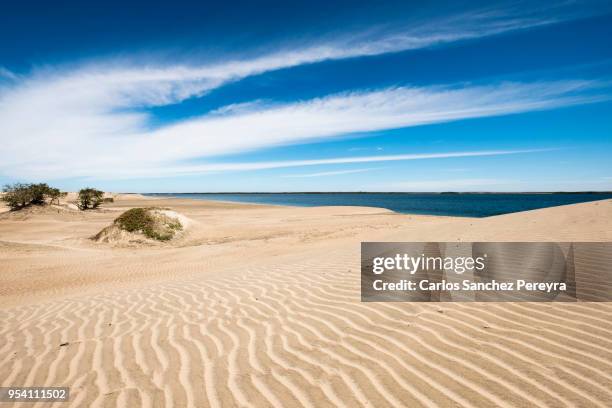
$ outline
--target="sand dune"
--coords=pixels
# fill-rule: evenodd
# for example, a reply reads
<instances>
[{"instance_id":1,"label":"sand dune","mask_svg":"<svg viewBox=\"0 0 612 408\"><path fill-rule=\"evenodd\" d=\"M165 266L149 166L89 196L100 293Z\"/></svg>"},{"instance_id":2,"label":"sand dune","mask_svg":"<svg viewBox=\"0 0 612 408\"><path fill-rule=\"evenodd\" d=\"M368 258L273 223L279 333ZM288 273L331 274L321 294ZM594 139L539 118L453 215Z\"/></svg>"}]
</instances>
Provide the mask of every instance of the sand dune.
<instances>
[{"instance_id":1,"label":"sand dune","mask_svg":"<svg viewBox=\"0 0 612 408\"><path fill-rule=\"evenodd\" d=\"M612 406L612 303L537 304L531 303L360 303L359 241L487 240L612 241L612 200L479 219L399 215L383 209L345 207L295 208L121 196L115 203L98 212L80 213L40 211L21 218L7 213L0 215L0 386L71 386L71 406L212 406L348 406L503 406ZM116 248L88 239L126 208L162 204L194 221L185 236L164 245Z\"/></svg>"}]
</instances>

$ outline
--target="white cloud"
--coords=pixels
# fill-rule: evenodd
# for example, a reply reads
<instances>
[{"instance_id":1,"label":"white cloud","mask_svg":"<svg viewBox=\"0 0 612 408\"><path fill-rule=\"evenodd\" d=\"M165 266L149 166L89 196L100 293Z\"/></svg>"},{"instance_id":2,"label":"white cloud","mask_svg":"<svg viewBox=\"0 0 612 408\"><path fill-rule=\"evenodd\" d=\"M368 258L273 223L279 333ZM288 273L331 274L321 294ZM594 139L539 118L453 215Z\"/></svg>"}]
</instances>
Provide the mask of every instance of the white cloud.
<instances>
[{"instance_id":1,"label":"white cloud","mask_svg":"<svg viewBox=\"0 0 612 408\"><path fill-rule=\"evenodd\" d=\"M114 109L164 105L202 94L229 82L270 71L325 61L377 55L422 48L434 45L481 37L553 23L558 19L530 17L527 9L519 12L507 10L478 10L422 22L412 22L400 27L377 27L304 44L290 44L274 52L248 58L237 58L200 65L182 65L160 66L121 61L97 62L70 70L46 68L39 71L20 85L17 91L32 96L32 92L49 93L57 102L67 97L67 104L85 102L90 105L96 102L95 106L99 108ZM0 76L18 80L18 75L0 66Z\"/></svg>"},{"instance_id":2,"label":"white cloud","mask_svg":"<svg viewBox=\"0 0 612 408\"><path fill-rule=\"evenodd\" d=\"M434 159L492 156L544 152L556 149L531 149L529 150L498 150L431 153L387 155L330 158L326 159L294 160L217 163L197 165L182 165L175 167L164 167L153 173L150 169L137 171L130 173L129 177L141 177L156 176L168 174L178 174L183 175L235 171L265 170L270 169L324 165L347 164L379 162L423 160ZM104 177L121 177L123 173L115 173L110 168Z\"/></svg>"},{"instance_id":3,"label":"white cloud","mask_svg":"<svg viewBox=\"0 0 612 408\"><path fill-rule=\"evenodd\" d=\"M524 84L518 83L457 88L443 87L413 88L393 88L376 91L347 93L279 106L265 106L243 113L218 117L210 116L187 121L151 132L145 142L135 141L135 149L152 149L158 159L174 160L184 158L220 155L271 146L310 141L352 133L422 125L462 119L501 115L559 107L579 103L586 103L597 99L580 93L598 84L584 81L566 81L562 82Z\"/></svg>"},{"instance_id":4,"label":"white cloud","mask_svg":"<svg viewBox=\"0 0 612 408\"><path fill-rule=\"evenodd\" d=\"M373 170L373 168L366 168L362 169L355 169L347 170L331 171L314 173L302 174L293 174L281 176L287 178L300 178L323 177L339 175L343 175L367 172Z\"/></svg>"},{"instance_id":5,"label":"white cloud","mask_svg":"<svg viewBox=\"0 0 612 408\"><path fill-rule=\"evenodd\" d=\"M0 67L0 80L4 79L11 80L11 81L16 80L19 78L18 75L7 69L1 66Z\"/></svg>"},{"instance_id":6,"label":"white cloud","mask_svg":"<svg viewBox=\"0 0 612 408\"><path fill-rule=\"evenodd\" d=\"M375 91L346 93L282 105L256 105L222 114L209 115L150 130L146 114L122 110L126 98L141 101L159 99L156 88L147 93L124 96L120 87L112 89L79 83L79 77L72 81L26 84L0 97L0 136L3 146L0 152L0 174L33 178L53 178L70 176L134 176L159 175L191 171L195 166L180 163L186 160L234 153L272 146L306 142L353 133L421 125L463 119L516 113L596 101L601 96L589 96L586 92L597 86L597 82L569 81L531 83L506 83L488 86L393 88Z\"/></svg>"},{"instance_id":7,"label":"white cloud","mask_svg":"<svg viewBox=\"0 0 612 408\"><path fill-rule=\"evenodd\" d=\"M502 12L480 11L397 29L374 29L332 40L291 48L255 58L220 62L199 66L176 65L163 67L131 65L117 62L95 63L73 69L46 68L27 76L16 76L8 71L1 71L12 80L0 84L0 175L30 179L70 177L83 177L168 175L192 171L195 166L183 164L185 160L229 154L272 146L306 142L353 133L544 109L598 100L582 93L598 84L584 81L567 81L528 84L512 83L480 86L409 88L405 87L339 94L281 105L266 105L259 102L228 106L208 115L157 128L152 127L153 118L141 108L175 103L203 94L228 82L268 71L327 60L373 55L423 47L546 24L553 21L535 18L531 15Z\"/></svg>"}]
</instances>

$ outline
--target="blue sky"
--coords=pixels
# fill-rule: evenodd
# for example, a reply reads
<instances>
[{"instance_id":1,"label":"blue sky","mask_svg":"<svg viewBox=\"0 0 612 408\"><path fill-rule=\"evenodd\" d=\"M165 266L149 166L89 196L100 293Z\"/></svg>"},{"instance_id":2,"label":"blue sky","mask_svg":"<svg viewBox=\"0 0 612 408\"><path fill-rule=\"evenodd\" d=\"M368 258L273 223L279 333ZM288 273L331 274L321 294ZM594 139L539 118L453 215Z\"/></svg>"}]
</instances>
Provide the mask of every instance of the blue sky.
<instances>
[{"instance_id":1,"label":"blue sky","mask_svg":"<svg viewBox=\"0 0 612 408\"><path fill-rule=\"evenodd\" d=\"M106 2L94 5L63 1L4 5L0 25L0 183L45 182L69 191L88 185L111 191L158 192L290 191L545 191L612 190L612 6L606 1L513 2L298 2L170 3Z\"/></svg>"}]
</instances>

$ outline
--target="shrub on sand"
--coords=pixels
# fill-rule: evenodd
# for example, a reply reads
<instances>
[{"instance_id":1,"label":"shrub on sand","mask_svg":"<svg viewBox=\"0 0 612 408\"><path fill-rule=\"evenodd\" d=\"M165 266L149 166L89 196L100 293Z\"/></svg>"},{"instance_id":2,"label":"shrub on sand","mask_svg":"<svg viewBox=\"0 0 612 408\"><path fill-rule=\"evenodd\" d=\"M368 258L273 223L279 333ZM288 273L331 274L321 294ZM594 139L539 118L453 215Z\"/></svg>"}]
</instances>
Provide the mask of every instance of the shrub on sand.
<instances>
[{"instance_id":1,"label":"shrub on sand","mask_svg":"<svg viewBox=\"0 0 612 408\"><path fill-rule=\"evenodd\" d=\"M6 202L9 207L13 210L18 210L31 205L46 205L48 199L50 204L55 202L59 203L59 198L62 194L59 189L50 187L45 183L31 184L16 183L12 185L6 185L3 190L5 194L2 195L2 200Z\"/></svg>"},{"instance_id":2,"label":"shrub on sand","mask_svg":"<svg viewBox=\"0 0 612 408\"><path fill-rule=\"evenodd\" d=\"M48 194L50 202L50 204L55 204L59 205L59 201L60 197L64 197L68 194L66 193L62 193L59 189L55 188L49 188L49 192Z\"/></svg>"},{"instance_id":3,"label":"shrub on sand","mask_svg":"<svg viewBox=\"0 0 612 408\"><path fill-rule=\"evenodd\" d=\"M177 219L167 215L162 211L154 207L152 208L134 208L127 211L120 215L113 223L125 231L137 233L140 232L149 238L161 241L166 241L171 239L175 236L176 232L183 229L181 222Z\"/></svg>"},{"instance_id":4,"label":"shrub on sand","mask_svg":"<svg viewBox=\"0 0 612 408\"><path fill-rule=\"evenodd\" d=\"M28 188L31 195L31 204L38 205L43 205L46 203L45 199L51 192L51 188L45 183L41 183L37 184L30 184Z\"/></svg>"},{"instance_id":5,"label":"shrub on sand","mask_svg":"<svg viewBox=\"0 0 612 408\"><path fill-rule=\"evenodd\" d=\"M31 194L27 184L16 183L12 185L7 185L3 188L4 194L2 198L12 210L17 210L27 206L31 203Z\"/></svg>"},{"instance_id":6,"label":"shrub on sand","mask_svg":"<svg viewBox=\"0 0 612 408\"><path fill-rule=\"evenodd\" d=\"M84 188L79 191L78 200L78 206L80 210L94 209L98 207L102 203L103 199L104 192L93 188Z\"/></svg>"}]
</instances>

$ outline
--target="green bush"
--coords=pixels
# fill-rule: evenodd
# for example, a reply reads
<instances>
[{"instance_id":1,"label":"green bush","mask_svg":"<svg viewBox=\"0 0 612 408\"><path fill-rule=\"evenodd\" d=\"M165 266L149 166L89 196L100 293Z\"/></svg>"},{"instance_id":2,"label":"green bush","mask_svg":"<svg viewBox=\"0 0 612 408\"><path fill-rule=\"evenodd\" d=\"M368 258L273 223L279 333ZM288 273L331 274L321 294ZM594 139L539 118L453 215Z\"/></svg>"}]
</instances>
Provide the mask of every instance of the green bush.
<instances>
[{"instance_id":1,"label":"green bush","mask_svg":"<svg viewBox=\"0 0 612 408\"><path fill-rule=\"evenodd\" d=\"M59 198L62 194L59 189L50 187L45 183L32 184L16 183L12 185L6 185L2 190L6 193L2 196L2 200L6 202L12 210L18 210L31 205L46 205L48 199L51 204L55 201L59 202Z\"/></svg>"},{"instance_id":2,"label":"green bush","mask_svg":"<svg viewBox=\"0 0 612 408\"><path fill-rule=\"evenodd\" d=\"M148 210L143 208L134 208L125 212L118 217L115 221L123 230L130 232L144 231L151 229L155 220L151 217Z\"/></svg>"},{"instance_id":3,"label":"green bush","mask_svg":"<svg viewBox=\"0 0 612 408\"><path fill-rule=\"evenodd\" d=\"M67 193L62 193L59 189L55 188L49 188L48 196L51 204L55 204L54 203L59 205L59 198L67 195Z\"/></svg>"},{"instance_id":4,"label":"green bush","mask_svg":"<svg viewBox=\"0 0 612 408\"><path fill-rule=\"evenodd\" d=\"M172 239L177 231L183 228L181 223L176 219L154 212L155 208L133 208L120 215L114 222L123 230L130 232L142 232L146 237L162 241L166 241Z\"/></svg>"},{"instance_id":5,"label":"green bush","mask_svg":"<svg viewBox=\"0 0 612 408\"><path fill-rule=\"evenodd\" d=\"M16 183L12 185L6 185L3 189L5 194L2 196L2 200L7 203L11 210L17 210L23 208L31 203L31 194L29 190L29 185L20 183Z\"/></svg>"},{"instance_id":6,"label":"green bush","mask_svg":"<svg viewBox=\"0 0 612 408\"><path fill-rule=\"evenodd\" d=\"M103 203L114 203L114 198L112 197L107 197L103 199Z\"/></svg>"},{"instance_id":7,"label":"green bush","mask_svg":"<svg viewBox=\"0 0 612 408\"><path fill-rule=\"evenodd\" d=\"M79 201L78 206L81 210L94 209L98 207L102 203L103 199L104 192L93 188L84 188L79 191L78 199Z\"/></svg>"},{"instance_id":8,"label":"green bush","mask_svg":"<svg viewBox=\"0 0 612 408\"><path fill-rule=\"evenodd\" d=\"M50 187L45 183L41 183L39 184L32 184L29 186L29 190L31 193L31 204L42 205L46 203L45 199L48 194L52 193Z\"/></svg>"}]
</instances>

